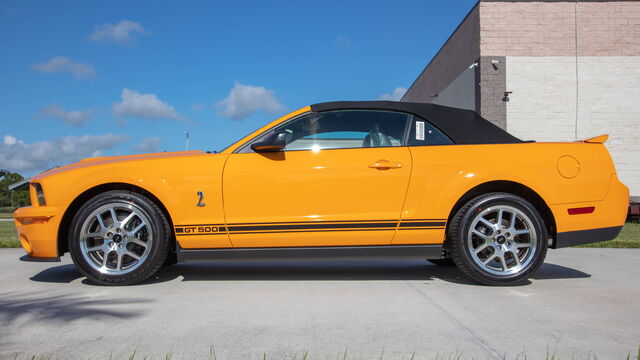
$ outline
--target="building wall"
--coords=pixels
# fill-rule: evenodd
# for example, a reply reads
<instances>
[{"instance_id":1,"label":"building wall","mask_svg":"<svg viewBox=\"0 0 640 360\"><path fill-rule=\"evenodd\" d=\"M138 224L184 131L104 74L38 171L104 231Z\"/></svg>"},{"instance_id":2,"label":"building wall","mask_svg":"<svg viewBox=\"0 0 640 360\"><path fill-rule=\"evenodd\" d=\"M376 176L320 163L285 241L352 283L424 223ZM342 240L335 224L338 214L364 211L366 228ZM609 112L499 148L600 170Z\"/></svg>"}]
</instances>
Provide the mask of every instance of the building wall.
<instances>
[{"instance_id":1,"label":"building wall","mask_svg":"<svg viewBox=\"0 0 640 360\"><path fill-rule=\"evenodd\" d=\"M574 1L506 2L504 1L480 1L479 7L480 27L480 56L576 56L576 50L579 56L633 56L640 55L640 1Z\"/></svg>"},{"instance_id":2,"label":"building wall","mask_svg":"<svg viewBox=\"0 0 640 360\"><path fill-rule=\"evenodd\" d=\"M477 94L476 92L477 76L475 67L472 67L465 70L445 88L439 92L437 97L433 98L432 103L447 106L476 111Z\"/></svg>"},{"instance_id":3,"label":"building wall","mask_svg":"<svg viewBox=\"0 0 640 360\"><path fill-rule=\"evenodd\" d=\"M478 69L479 73L479 81L478 86L479 98L477 111L481 116L502 128L506 128L507 121L505 95L506 87L506 74L505 69L508 68L506 56L481 56ZM497 61L497 64L492 64L492 61Z\"/></svg>"},{"instance_id":4,"label":"building wall","mask_svg":"<svg viewBox=\"0 0 640 360\"><path fill-rule=\"evenodd\" d=\"M507 57L506 78L506 88L513 92L509 96L509 101L506 106L507 131L521 139L543 141L558 141L575 140L576 104L576 80L575 57L526 57L514 56Z\"/></svg>"},{"instance_id":5,"label":"building wall","mask_svg":"<svg viewBox=\"0 0 640 360\"><path fill-rule=\"evenodd\" d=\"M481 1L480 6L480 44L482 56L552 56L575 55L575 2L501 2Z\"/></svg>"}]
</instances>

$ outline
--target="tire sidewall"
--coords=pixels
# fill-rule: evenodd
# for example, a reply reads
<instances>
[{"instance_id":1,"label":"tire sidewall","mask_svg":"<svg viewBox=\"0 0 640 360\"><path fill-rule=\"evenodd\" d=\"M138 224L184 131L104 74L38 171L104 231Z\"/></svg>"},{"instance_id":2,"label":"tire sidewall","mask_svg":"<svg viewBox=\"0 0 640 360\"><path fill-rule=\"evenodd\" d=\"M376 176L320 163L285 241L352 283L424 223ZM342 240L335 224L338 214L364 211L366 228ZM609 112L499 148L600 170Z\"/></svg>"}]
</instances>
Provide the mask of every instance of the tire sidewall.
<instances>
[{"instance_id":1,"label":"tire sidewall","mask_svg":"<svg viewBox=\"0 0 640 360\"><path fill-rule=\"evenodd\" d=\"M487 280L482 282L494 284L514 284L527 278L537 271L544 261L546 255L548 238L546 229L544 225L544 221L538 211L529 202L522 198L511 194L492 194L488 196L479 198L461 215L460 224L456 237L458 252L458 258L464 262L463 266L470 272L475 274L475 278L479 277ZM467 234L469 233L472 221L478 213L487 208L500 205L504 205L511 206L521 211L527 215L533 224L537 237L534 259L524 268L515 274L503 275L497 275L487 272L476 264L470 253L467 242Z\"/></svg>"},{"instance_id":2,"label":"tire sidewall","mask_svg":"<svg viewBox=\"0 0 640 360\"><path fill-rule=\"evenodd\" d=\"M93 197L80 207L71 224L68 241L69 250L74 263L81 273L94 282L103 285L124 285L139 282L151 276L164 263L167 253L169 235L167 231L166 220L164 216L150 200L138 194L125 191L109 191ZM83 224L86 219L93 211L101 206L115 202L126 203L134 205L142 211L149 221L153 236L150 252L144 263L132 271L121 275L112 275L99 272L90 265L83 255L80 245L80 236Z\"/></svg>"}]
</instances>

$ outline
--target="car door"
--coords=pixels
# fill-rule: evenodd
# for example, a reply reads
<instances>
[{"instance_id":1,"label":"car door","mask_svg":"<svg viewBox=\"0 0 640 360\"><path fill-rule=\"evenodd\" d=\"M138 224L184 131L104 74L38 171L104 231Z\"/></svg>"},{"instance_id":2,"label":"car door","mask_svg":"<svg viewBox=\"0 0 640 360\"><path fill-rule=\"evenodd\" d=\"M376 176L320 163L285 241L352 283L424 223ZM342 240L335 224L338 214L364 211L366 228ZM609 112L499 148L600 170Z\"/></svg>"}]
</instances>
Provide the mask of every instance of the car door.
<instances>
[{"instance_id":1,"label":"car door","mask_svg":"<svg viewBox=\"0 0 640 360\"><path fill-rule=\"evenodd\" d=\"M249 142L228 156L223 175L223 190L225 217L232 244L237 247L337 246L348 245L377 245L390 244L394 236L407 189L412 166L410 153L403 143L410 115L396 112L363 110L341 110L304 114L276 127L273 131L286 132L286 146L282 151L257 153L252 151ZM260 141L265 135L253 140Z\"/></svg>"}]
</instances>

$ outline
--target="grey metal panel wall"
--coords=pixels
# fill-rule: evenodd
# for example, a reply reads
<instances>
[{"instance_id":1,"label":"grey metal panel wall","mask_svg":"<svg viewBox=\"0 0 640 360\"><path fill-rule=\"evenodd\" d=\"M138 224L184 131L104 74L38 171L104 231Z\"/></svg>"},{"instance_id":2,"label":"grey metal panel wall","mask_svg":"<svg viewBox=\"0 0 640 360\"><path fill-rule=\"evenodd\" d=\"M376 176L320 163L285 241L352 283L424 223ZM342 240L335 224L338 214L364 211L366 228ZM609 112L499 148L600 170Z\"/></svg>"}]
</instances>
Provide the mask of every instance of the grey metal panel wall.
<instances>
[{"instance_id":1,"label":"grey metal panel wall","mask_svg":"<svg viewBox=\"0 0 640 360\"><path fill-rule=\"evenodd\" d=\"M476 111L476 67L471 67L462 72L455 80L435 97L432 103L447 106Z\"/></svg>"}]
</instances>

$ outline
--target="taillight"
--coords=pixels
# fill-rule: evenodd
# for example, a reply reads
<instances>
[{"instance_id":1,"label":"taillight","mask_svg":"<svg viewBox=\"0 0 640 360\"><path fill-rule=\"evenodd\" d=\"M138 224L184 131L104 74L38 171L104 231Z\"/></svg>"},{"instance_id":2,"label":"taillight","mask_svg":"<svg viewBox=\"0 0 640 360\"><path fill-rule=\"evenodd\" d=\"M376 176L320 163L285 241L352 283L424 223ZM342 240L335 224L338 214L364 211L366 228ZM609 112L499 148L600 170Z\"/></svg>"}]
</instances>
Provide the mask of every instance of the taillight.
<instances>
[{"instance_id":1,"label":"taillight","mask_svg":"<svg viewBox=\"0 0 640 360\"><path fill-rule=\"evenodd\" d=\"M594 212L595 208L596 207L591 206L591 207L570 208L568 210L568 214L570 215L589 214Z\"/></svg>"}]
</instances>

